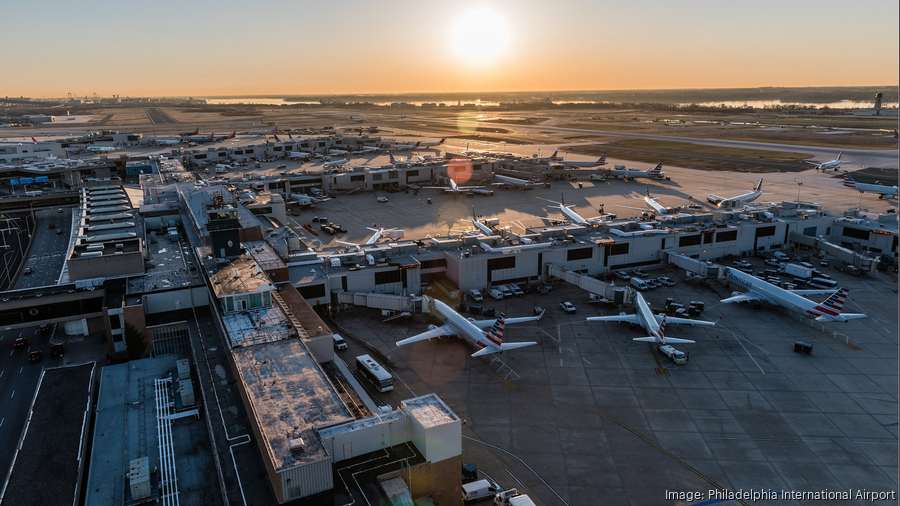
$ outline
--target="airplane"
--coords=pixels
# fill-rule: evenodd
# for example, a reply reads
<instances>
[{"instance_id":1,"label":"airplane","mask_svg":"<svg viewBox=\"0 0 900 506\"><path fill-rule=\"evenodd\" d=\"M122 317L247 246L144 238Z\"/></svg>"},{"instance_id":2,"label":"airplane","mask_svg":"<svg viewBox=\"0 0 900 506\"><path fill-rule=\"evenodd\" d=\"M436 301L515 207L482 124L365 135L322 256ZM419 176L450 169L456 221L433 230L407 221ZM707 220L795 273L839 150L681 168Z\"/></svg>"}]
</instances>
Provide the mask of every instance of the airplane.
<instances>
[{"instance_id":1,"label":"airplane","mask_svg":"<svg viewBox=\"0 0 900 506\"><path fill-rule=\"evenodd\" d=\"M213 142L218 142L235 138L236 134L235 130L233 133L229 135L225 135L217 137L214 137Z\"/></svg>"},{"instance_id":2,"label":"airplane","mask_svg":"<svg viewBox=\"0 0 900 506\"><path fill-rule=\"evenodd\" d=\"M646 171L640 171L633 169L624 169L626 170L614 169L609 171L610 175L621 179L626 177L635 178L639 177L658 178L664 177L665 173L661 171L664 162L660 162L651 169Z\"/></svg>"},{"instance_id":3,"label":"airplane","mask_svg":"<svg viewBox=\"0 0 900 506\"><path fill-rule=\"evenodd\" d=\"M289 154L289 158L292 159L308 160L314 156L314 154L312 153L292 151Z\"/></svg>"},{"instance_id":4,"label":"airplane","mask_svg":"<svg viewBox=\"0 0 900 506\"><path fill-rule=\"evenodd\" d=\"M668 213L668 209L657 202L659 198L654 198L650 196L649 189L649 185L647 185L645 201L652 209L639 208L619 205L616 207L621 207L654 213L658 215L664 215Z\"/></svg>"},{"instance_id":5,"label":"airplane","mask_svg":"<svg viewBox=\"0 0 900 506\"><path fill-rule=\"evenodd\" d=\"M880 194L879 199L892 198L898 197L898 186L892 186L892 187L883 185L858 183L853 180L848 171L844 171L844 175L843 186L845 186L856 190L862 193L868 192Z\"/></svg>"},{"instance_id":6,"label":"airplane","mask_svg":"<svg viewBox=\"0 0 900 506\"><path fill-rule=\"evenodd\" d=\"M336 160L324 163L323 167L329 168L333 168L335 167L339 168L350 161L349 158L345 158L337 160Z\"/></svg>"},{"instance_id":7,"label":"airplane","mask_svg":"<svg viewBox=\"0 0 900 506\"><path fill-rule=\"evenodd\" d=\"M520 187L524 189L533 189L536 183L536 177L535 173L532 173L532 178L529 180L524 180L516 178L505 176L495 174L495 179L499 180L499 183L492 183L495 185L509 185L516 186Z\"/></svg>"},{"instance_id":8,"label":"airplane","mask_svg":"<svg viewBox=\"0 0 900 506\"><path fill-rule=\"evenodd\" d=\"M839 152L837 159L833 160L819 164L817 162L805 161L810 164L815 165L817 170L823 170L833 169L836 171L842 162L842 152Z\"/></svg>"},{"instance_id":9,"label":"airplane","mask_svg":"<svg viewBox=\"0 0 900 506\"><path fill-rule=\"evenodd\" d=\"M565 161L557 162L567 167L597 167L608 164L606 163L607 154L603 154L598 160L593 162L587 161Z\"/></svg>"},{"instance_id":10,"label":"airplane","mask_svg":"<svg viewBox=\"0 0 900 506\"><path fill-rule=\"evenodd\" d=\"M119 148L116 146L95 146L91 145L86 147L86 151L87 150L93 153L102 153L115 151Z\"/></svg>"},{"instance_id":11,"label":"airplane","mask_svg":"<svg viewBox=\"0 0 900 506\"><path fill-rule=\"evenodd\" d=\"M189 137L188 140L191 143L199 143L197 144L204 143L213 142L214 140L214 135L212 132L208 137L200 138Z\"/></svg>"},{"instance_id":12,"label":"airplane","mask_svg":"<svg viewBox=\"0 0 900 506\"><path fill-rule=\"evenodd\" d=\"M473 220L470 221L477 229L487 236L492 236L497 234L491 229L483 223L478 220L477 215L475 211L475 207L473 205L472 209L473 215Z\"/></svg>"},{"instance_id":13,"label":"airplane","mask_svg":"<svg viewBox=\"0 0 900 506\"><path fill-rule=\"evenodd\" d=\"M381 151L381 148L373 146L366 146L364 145L359 148L363 151L372 152L376 152L376 153Z\"/></svg>"},{"instance_id":14,"label":"airplane","mask_svg":"<svg viewBox=\"0 0 900 506\"><path fill-rule=\"evenodd\" d=\"M290 194L291 203L295 203L304 206L313 206L317 203L320 203L331 199L327 197L323 196L312 196L300 194Z\"/></svg>"},{"instance_id":15,"label":"airplane","mask_svg":"<svg viewBox=\"0 0 900 506\"><path fill-rule=\"evenodd\" d=\"M385 231L396 230L396 228L386 229L382 226L377 229L370 227L365 227L369 230L375 232L365 243L361 244L339 241L335 241L339 243L350 246L354 246L358 251L362 251L363 246L368 246L376 244L380 239Z\"/></svg>"},{"instance_id":16,"label":"airplane","mask_svg":"<svg viewBox=\"0 0 900 506\"><path fill-rule=\"evenodd\" d=\"M438 146L445 144L446 138L443 138L439 140L441 141L435 142L420 142L416 143L416 147L422 148Z\"/></svg>"},{"instance_id":17,"label":"airplane","mask_svg":"<svg viewBox=\"0 0 900 506\"><path fill-rule=\"evenodd\" d=\"M182 140L166 139L157 139L155 142L159 145L176 145L182 143Z\"/></svg>"},{"instance_id":18,"label":"airplane","mask_svg":"<svg viewBox=\"0 0 900 506\"><path fill-rule=\"evenodd\" d=\"M648 333L650 337L633 338L633 341L655 343L662 345L669 343L678 343L695 344L693 340L668 337L664 335L666 323L685 324L707 326L715 326L715 321L696 320L674 317L669 318L664 314L654 315L648 304L640 293L636 292L634 296L635 314L622 314L615 316L588 317L586 321L625 322L641 325Z\"/></svg>"},{"instance_id":19,"label":"airplane","mask_svg":"<svg viewBox=\"0 0 900 506\"><path fill-rule=\"evenodd\" d=\"M540 315L531 317L507 318L502 312L496 320L471 320L467 319L442 302L427 296L423 296L423 308L433 316L445 323L440 327L431 326L427 331L395 343L398 347L416 342L444 336L458 336L479 349L471 357L475 357L507 351L537 344L536 342L509 343L502 343L506 324L521 323L540 320L546 310L542 311Z\"/></svg>"},{"instance_id":20,"label":"airplane","mask_svg":"<svg viewBox=\"0 0 900 506\"><path fill-rule=\"evenodd\" d=\"M199 135L199 127L192 132L184 132L177 134L181 137L189 137L195 135Z\"/></svg>"},{"instance_id":21,"label":"airplane","mask_svg":"<svg viewBox=\"0 0 900 506\"><path fill-rule=\"evenodd\" d=\"M345 150L337 149L329 149L327 153L329 155L346 155L350 154L350 152Z\"/></svg>"},{"instance_id":22,"label":"airplane","mask_svg":"<svg viewBox=\"0 0 900 506\"><path fill-rule=\"evenodd\" d=\"M278 130L277 125L273 130L269 131L250 131L246 133L249 135L254 135L263 136L274 135L276 134Z\"/></svg>"},{"instance_id":23,"label":"airplane","mask_svg":"<svg viewBox=\"0 0 900 506\"><path fill-rule=\"evenodd\" d=\"M349 121L358 123L367 122L368 120L364 118L354 118L351 116L349 116Z\"/></svg>"},{"instance_id":24,"label":"airplane","mask_svg":"<svg viewBox=\"0 0 900 506\"><path fill-rule=\"evenodd\" d=\"M279 124L276 122L272 121L268 121L260 120L261 125L276 126Z\"/></svg>"},{"instance_id":25,"label":"airplane","mask_svg":"<svg viewBox=\"0 0 900 506\"><path fill-rule=\"evenodd\" d=\"M601 216L590 218L584 218L572 209L573 205L566 205L564 202L564 194L562 200L559 204L559 209L567 218L572 223L582 225L591 225L602 222L605 217ZM630 232L624 232L617 229L610 229L610 232L620 236L626 237L642 235L669 234L670 231L663 229L646 229ZM610 216L615 217L615 215Z\"/></svg>"},{"instance_id":26,"label":"airplane","mask_svg":"<svg viewBox=\"0 0 900 506\"><path fill-rule=\"evenodd\" d=\"M892 130L884 129L880 129L880 131L882 131L887 132L892 134L893 138L898 139L896 138L900 138L900 134L897 129Z\"/></svg>"},{"instance_id":27,"label":"airplane","mask_svg":"<svg viewBox=\"0 0 900 506\"><path fill-rule=\"evenodd\" d=\"M403 114L399 116L399 119L404 119L408 116L405 114Z\"/></svg>"},{"instance_id":28,"label":"airplane","mask_svg":"<svg viewBox=\"0 0 900 506\"><path fill-rule=\"evenodd\" d=\"M533 155L532 160L540 161L553 162L562 162L563 158L558 156L558 149L549 157L538 157L537 155Z\"/></svg>"},{"instance_id":29,"label":"airplane","mask_svg":"<svg viewBox=\"0 0 900 506\"><path fill-rule=\"evenodd\" d=\"M459 186L451 177L449 181L449 186L431 187L422 187L425 189L439 189L445 192L455 194L469 192L488 194L492 192L484 190L479 190L485 186Z\"/></svg>"},{"instance_id":30,"label":"airplane","mask_svg":"<svg viewBox=\"0 0 900 506\"><path fill-rule=\"evenodd\" d=\"M722 303L730 303L750 301L764 301L793 311L809 315L821 322L847 322L852 319L867 318L866 314L846 313L840 312L849 292L847 288L840 288L836 291L828 290L787 290L730 267L726 267L726 280L732 282L748 291L744 293L734 291L731 297L721 300ZM817 303L800 295L827 294L832 294L823 302Z\"/></svg>"},{"instance_id":31,"label":"airplane","mask_svg":"<svg viewBox=\"0 0 900 506\"><path fill-rule=\"evenodd\" d=\"M718 209L738 207L755 200L762 194L761 190L762 180L761 178L758 184L752 192L731 198L725 198L712 194L708 195L706 199L710 203L717 206Z\"/></svg>"},{"instance_id":32,"label":"airplane","mask_svg":"<svg viewBox=\"0 0 900 506\"><path fill-rule=\"evenodd\" d=\"M404 151L407 150L412 150L417 148L420 146L420 142L416 142L415 144L395 144L385 143L381 145L381 149L398 150Z\"/></svg>"}]
</instances>

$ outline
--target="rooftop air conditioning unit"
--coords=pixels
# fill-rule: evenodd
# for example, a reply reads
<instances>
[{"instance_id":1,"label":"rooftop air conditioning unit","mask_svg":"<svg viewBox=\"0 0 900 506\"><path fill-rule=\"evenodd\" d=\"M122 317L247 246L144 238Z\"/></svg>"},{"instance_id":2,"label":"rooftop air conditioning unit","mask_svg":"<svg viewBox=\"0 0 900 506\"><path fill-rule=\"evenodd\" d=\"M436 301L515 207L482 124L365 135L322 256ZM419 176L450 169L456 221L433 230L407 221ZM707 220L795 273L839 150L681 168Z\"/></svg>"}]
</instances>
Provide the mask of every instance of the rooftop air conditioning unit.
<instances>
[{"instance_id":1,"label":"rooftop air conditioning unit","mask_svg":"<svg viewBox=\"0 0 900 506\"><path fill-rule=\"evenodd\" d=\"M305 450L305 446L304 442L302 438L295 438L289 440L289 445L291 453L303 453Z\"/></svg>"}]
</instances>

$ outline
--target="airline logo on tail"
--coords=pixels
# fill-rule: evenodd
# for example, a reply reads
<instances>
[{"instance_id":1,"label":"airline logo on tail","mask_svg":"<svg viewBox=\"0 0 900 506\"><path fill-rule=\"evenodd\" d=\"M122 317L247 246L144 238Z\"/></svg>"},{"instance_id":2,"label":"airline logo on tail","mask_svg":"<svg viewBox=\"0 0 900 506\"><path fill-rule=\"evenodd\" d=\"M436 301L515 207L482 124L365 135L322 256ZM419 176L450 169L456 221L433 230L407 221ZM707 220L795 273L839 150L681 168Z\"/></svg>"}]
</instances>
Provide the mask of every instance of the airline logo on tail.
<instances>
[{"instance_id":1,"label":"airline logo on tail","mask_svg":"<svg viewBox=\"0 0 900 506\"><path fill-rule=\"evenodd\" d=\"M842 156L842 152L839 152L839 155L837 156L837 160L841 160Z\"/></svg>"},{"instance_id":2,"label":"airline logo on tail","mask_svg":"<svg viewBox=\"0 0 900 506\"><path fill-rule=\"evenodd\" d=\"M397 162L392 153L389 153L389 157L391 165L392 164L396 164Z\"/></svg>"},{"instance_id":3,"label":"airline logo on tail","mask_svg":"<svg viewBox=\"0 0 900 506\"><path fill-rule=\"evenodd\" d=\"M657 176L661 174L661 170L662 168L663 162L659 162L655 167L648 172L648 175L653 176Z\"/></svg>"},{"instance_id":4,"label":"airline logo on tail","mask_svg":"<svg viewBox=\"0 0 900 506\"><path fill-rule=\"evenodd\" d=\"M761 187L762 185L763 179L760 179L760 180L755 190L756 192L760 192L761 191Z\"/></svg>"},{"instance_id":5,"label":"airline logo on tail","mask_svg":"<svg viewBox=\"0 0 900 506\"><path fill-rule=\"evenodd\" d=\"M825 301L813 307L813 309L806 311L812 315L818 317L824 314L833 317L838 316L846 300L850 289L842 288L833 294Z\"/></svg>"},{"instance_id":6,"label":"airline logo on tail","mask_svg":"<svg viewBox=\"0 0 900 506\"><path fill-rule=\"evenodd\" d=\"M281 142L277 135L274 135L274 138L276 142Z\"/></svg>"},{"instance_id":7,"label":"airline logo on tail","mask_svg":"<svg viewBox=\"0 0 900 506\"><path fill-rule=\"evenodd\" d=\"M604 153L598 160L595 165L599 166L604 165L606 165L607 154Z\"/></svg>"},{"instance_id":8,"label":"airline logo on tail","mask_svg":"<svg viewBox=\"0 0 900 506\"><path fill-rule=\"evenodd\" d=\"M536 173L534 172L533 171L531 179L525 182L525 186L534 186L536 183Z\"/></svg>"},{"instance_id":9,"label":"airline logo on tail","mask_svg":"<svg viewBox=\"0 0 900 506\"><path fill-rule=\"evenodd\" d=\"M505 326L505 314L501 313L496 321L489 331L486 335L487 339L497 346L499 347L502 345L503 337Z\"/></svg>"},{"instance_id":10,"label":"airline logo on tail","mask_svg":"<svg viewBox=\"0 0 900 506\"><path fill-rule=\"evenodd\" d=\"M855 189L856 188L856 184L852 177L850 176L848 171L844 171L844 174L843 185L847 187Z\"/></svg>"},{"instance_id":11,"label":"airline logo on tail","mask_svg":"<svg viewBox=\"0 0 900 506\"><path fill-rule=\"evenodd\" d=\"M446 140L446 138L442 138L438 143L440 146L440 144L444 144Z\"/></svg>"},{"instance_id":12,"label":"airline logo on tail","mask_svg":"<svg viewBox=\"0 0 900 506\"><path fill-rule=\"evenodd\" d=\"M39 141L36 141L34 137L31 137L32 140L35 144Z\"/></svg>"}]
</instances>

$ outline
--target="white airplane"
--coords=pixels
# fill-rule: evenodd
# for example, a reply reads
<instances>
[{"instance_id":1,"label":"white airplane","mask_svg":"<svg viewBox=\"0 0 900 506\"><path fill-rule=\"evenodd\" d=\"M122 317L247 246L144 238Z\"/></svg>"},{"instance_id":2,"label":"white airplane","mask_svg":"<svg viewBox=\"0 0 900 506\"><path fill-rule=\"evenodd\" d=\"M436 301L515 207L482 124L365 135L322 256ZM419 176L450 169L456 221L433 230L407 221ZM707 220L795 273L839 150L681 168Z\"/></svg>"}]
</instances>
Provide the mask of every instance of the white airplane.
<instances>
[{"instance_id":1,"label":"white airplane","mask_svg":"<svg viewBox=\"0 0 900 506\"><path fill-rule=\"evenodd\" d=\"M563 162L563 157L558 157L558 150L556 150L551 156L547 157L538 157L537 155L533 155L532 159L537 161L554 162Z\"/></svg>"},{"instance_id":2,"label":"white airplane","mask_svg":"<svg viewBox=\"0 0 900 506\"><path fill-rule=\"evenodd\" d=\"M341 167L350 161L349 158L344 158L342 159L336 160L324 163L322 167L331 168L339 168Z\"/></svg>"},{"instance_id":3,"label":"white airplane","mask_svg":"<svg viewBox=\"0 0 900 506\"><path fill-rule=\"evenodd\" d=\"M315 204L323 202L331 199L327 197L321 196L313 196L301 194L290 194L291 203L295 203L301 206L314 206Z\"/></svg>"},{"instance_id":4,"label":"white airplane","mask_svg":"<svg viewBox=\"0 0 900 506\"><path fill-rule=\"evenodd\" d=\"M727 266L725 279L749 291L745 293L733 292L731 297L721 300L722 303L730 303L752 301L764 301L793 311L809 315L822 322L847 322L852 319L865 318L866 314L844 313L840 312L849 292L847 288L840 288L836 291L828 290L786 290ZM825 294L830 293L830 297L820 304L800 296L805 295Z\"/></svg>"},{"instance_id":5,"label":"white airplane","mask_svg":"<svg viewBox=\"0 0 900 506\"><path fill-rule=\"evenodd\" d=\"M447 138L443 138L439 140L441 141L435 142L418 142L416 147L423 148L439 146L444 144Z\"/></svg>"},{"instance_id":6,"label":"white airplane","mask_svg":"<svg viewBox=\"0 0 900 506\"><path fill-rule=\"evenodd\" d=\"M459 186L456 181L451 178L449 182L449 186L431 187L421 187L427 189L439 189L444 191L444 192L457 194L460 193L464 193L469 191L477 193L482 193L486 194L490 192L480 189L484 186Z\"/></svg>"},{"instance_id":7,"label":"white airplane","mask_svg":"<svg viewBox=\"0 0 900 506\"><path fill-rule=\"evenodd\" d=\"M636 310L636 314L622 314L615 316L588 317L586 321L627 322L640 325L649 333L648 337L636 338L632 340L639 342L653 342L663 345L670 343L696 343L693 340L665 337L664 332L666 323L687 324L691 325L714 326L714 321L697 320L673 317L668 319L665 314L653 315L649 306L641 294L636 292L634 298L634 303Z\"/></svg>"},{"instance_id":8,"label":"white airplane","mask_svg":"<svg viewBox=\"0 0 900 506\"><path fill-rule=\"evenodd\" d=\"M253 135L264 136L273 135L277 134L278 130L277 126L272 129L274 130L266 131L250 131L246 133L249 135Z\"/></svg>"},{"instance_id":9,"label":"white airplane","mask_svg":"<svg viewBox=\"0 0 900 506\"><path fill-rule=\"evenodd\" d=\"M762 180L761 178L753 192L730 198L725 198L712 194L708 195L706 199L710 203L717 206L718 209L739 207L745 204L756 200L762 194L761 190Z\"/></svg>"},{"instance_id":10,"label":"white airplane","mask_svg":"<svg viewBox=\"0 0 900 506\"><path fill-rule=\"evenodd\" d=\"M361 244L339 241L334 241L342 244L350 246L354 246L358 251L362 251L363 246L369 246L377 243L380 239L386 230L381 225L378 229L367 227L366 228L371 231L375 232L365 243ZM386 229L389 230L396 230L396 228Z\"/></svg>"},{"instance_id":11,"label":"white airplane","mask_svg":"<svg viewBox=\"0 0 900 506\"><path fill-rule=\"evenodd\" d=\"M566 216L571 223L582 225L591 225L603 222L603 216L588 218L584 218L572 209L573 205L565 205L564 200L564 196L562 196L562 200L559 205L559 209L562 214ZM671 231L663 229L646 229L630 232L625 232L611 227L610 232L623 237L639 236L662 234L670 234ZM610 215L614 218L616 215Z\"/></svg>"},{"instance_id":12,"label":"white airplane","mask_svg":"<svg viewBox=\"0 0 900 506\"><path fill-rule=\"evenodd\" d=\"M508 318L502 312L496 320L471 320L467 319L442 302L427 296L423 296L424 308L431 315L446 323L440 327L431 326L427 331L397 342L398 347L416 342L444 336L459 336L479 350L471 355L475 357L507 351L537 344L536 342L511 343L503 343L504 333L506 324L520 323L541 320L545 310L540 315L532 317Z\"/></svg>"},{"instance_id":13,"label":"white airplane","mask_svg":"<svg viewBox=\"0 0 900 506\"><path fill-rule=\"evenodd\" d=\"M346 150L336 149L329 149L327 153L329 155L340 155L344 156L350 154L350 152Z\"/></svg>"},{"instance_id":14,"label":"white airplane","mask_svg":"<svg viewBox=\"0 0 900 506\"><path fill-rule=\"evenodd\" d=\"M668 213L668 209L664 206L658 203L658 198L654 198L650 196L649 189L649 184L646 190L646 195L644 199L647 204L652 209L639 208L619 205L616 207L621 207L654 213L658 215L664 215Z\"/></svg>"},{"instance_id":15,"label":"white airplane","mask_svg":"<svg viewBox=\"0 0 900 506\"><path fill-rule=\"evenodd\" d=\"M87 150L93 153L99 153L112 152L117 150L119 148L116 146L96 146L92 145L86 147L86 151Z\"/></svg>"},{"instance_id":16,"label":"white airplane","mask_svg":"<svg viewBox=\"0 0 900 506\"><path fill-rule=\"evenodd\" d=\"M376 153L381 151L381 148L373 146L366 146L364 145L359 147L361 151L372 152L376 152Z\"/></svg>"},{"instance_id":17,"label":"white airplane","mask_svg":"<svg viewBox=\"0 0 900 506\"><path fill-rule=\"evenodd\" d=\"M665 173L661 171L664 162L660 162L651 169L646 171L641 171L633 169L624 169L626 170L614 169L609 171L610 175L621 179L626 177L635 178L641 177L658 178L664 177Z\"/></svg>"},{"instance_id":18,"label":"white airplane","mask_svg":"<svg viewBox=\"0 0 900 506\"><path fill-rule=\"evenodd\" d=\"M496 185L511 186L515 186L520 187L524 189L533 189L536 183L536 174L532 172L532 178L529 180L524 180L507 176L497 175L495 174L494 178L501 182L495 183L492 184Z\"/></svg>"},{"instance_id":19,"label":"white airplane","mask_svg":"<svg viewBox=\"0 0 900 506\"><path fill-rule=\"evenodd\" d=\"M169 139L157 139L155 142L159 145L176 145L182 143L182 141L181 140Z\"/></svg>"},{"instance_id":20,"label":"white airplane","mask_svg":"<svg viewBox=\"0 0 900 506\"><path fill-rule=\"evenodd\" d=\"M351 116L349 116L349 121L359 123L367 122L368 120L364 118L354 118Z\"/></svg>"},{"instance_id":21,"label":"white airplane","mask_svg":"<svg viewBox=\"0 0 900 506\"><path fill-rule=\"evenodd\" d=\"M469 221L480 231L487 236L492 236L497 234L491 229L483 223L478 220L477 215L475 211L475 206L472 207L473 219Z\"/></svg>"},{"instance_id":22,"label":"white airplane","mask_svg":"<svg viewBox=\"0 0 900 506\"><path fill-rule=\"evenodd\" d=\"M292 151L289 154L289 158L291 159L308 160L315 155L312 153Z\"/></svg>"},{"instance_id":23,"label":"white airplane","mask_svg":"<svg viewBox=\"0 0 900 506\"><path fill-rule=\"evenodd\" d=\"M819 164L815 162L805 161L810 164L815 165L817 170L825 170L832 169L837 170L841 163L842 152L839 152L837 159L833 160Z\"/></svg>"},{"instance_id":24,"label":"white airplane","mask_svg":"<svg viewBox=\"0 0 900 506\"><path fill-rule=\"evenodd\" d=\"M381 144L381 149L398 150L405 151L417 149L420 145L420 142L417 142L413 144L407 143L403 144L397 143L385 143Z\"/></svg>"},{"instance_id":25,"label":"white airplane","mask_svg":"<svg viewBox=\"0 0 900 506\"><path fill-rule=\"evenodd\" d=\"M562 161L557 163L564 165L566 167L597 167L602 166L607 164L606 160L607 156L606 154L603 154L598 160L593 162L589 161Z\"/></svg>"},{"instance_id":26,"label":"white airplane","mask_svg":"<svg viewBox=\"0 0 900 506\"><path fill-rule=\"evenodd\" d=\"M898 197L898 186L887 186L883 185L858 183L853 180L848 171L844 171L843 186L854 189L861 193L870 192L880 194L879 199L892 198Z\"/></svg>"}]
</instances>

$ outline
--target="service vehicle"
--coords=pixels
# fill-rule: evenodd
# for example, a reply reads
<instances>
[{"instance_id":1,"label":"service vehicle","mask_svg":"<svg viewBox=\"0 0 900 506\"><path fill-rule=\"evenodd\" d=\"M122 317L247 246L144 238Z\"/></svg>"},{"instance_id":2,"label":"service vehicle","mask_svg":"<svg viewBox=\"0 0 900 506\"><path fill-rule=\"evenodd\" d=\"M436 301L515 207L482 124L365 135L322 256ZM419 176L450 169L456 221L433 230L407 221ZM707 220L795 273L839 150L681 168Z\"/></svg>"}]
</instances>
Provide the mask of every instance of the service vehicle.
<instances>
[{"instance_id":1,"label":"service vehicle","mask_svg":"<svg viewBox=\"0 0 900 506\"><path fill-rule=\"evenodd\" d=\"M658 277L657 279L656 277L656 282L661 285L671 286L675 286L675 282L671 279L667 277Z\"/></svg>"},{"instance_id":2,"label":"service vehicle","mask_svg":"<svg viewBox=\"0 0 900 506\"><path fill-rule=\"evenodd\" d=\"M773 257L778 260L787 262L790 258L788 255L780 251L777 251L773 253Z\"/></svg>"},{"instance_id":3,"label":"service vehicle","mask_svg":"<svg viewBox=\"0 0 900 506\"><path fill-rule=\"evenodd\" d=\"M633 271L636 275L644 277L646 277L650 274L648 272L642 269L634 269Z\"/></svg>"},{"instance_id":4,"label":"service vehicle","mask_svg":"<svg viewBox=\"0 0 900 506\"><path fill-rule=\"evenodd\" d=\"M676 365L680 365L685 364L688 360L688 356L684 353L676 349L670 345L662 345L658 347L658 350L673 360Z\"/></svg>"},{"instance_id":5,"label":"service vehicle","mask_svg":"<svg viewBox=\"0 0 900 506\"><path fill-rule=\"evenodd\" d=\"M476 289L472 289L469 293L473 300L477 302L482 302L483 300L483 296L480 291Z\"/></svg>"},{"instance_id":6,"label":"service vehicle","mask_svg":"<svg viewBox=\"0 0 900 506\"><path fill-rule=\"evenodd\" d=\"M649 285L642 279L633 277L629 279L632 285L632 286L641 291L645 291L649 289Z\"/></svg>"},{"instance_id":7,"label":"service vehicle","mask_svg":"<svg viewBox=\"0 0 900 506\"><path fill-rule=\"evenodd\" d=\"M498 486L488 480L484 479L462 485L462 490L461 494L464 502L468 503L491 497L500 491Z\"/></svg>"},{"instance_id":8,"label":"service vehicle","mask_svg":"<svg viewBox=\"0 0 900 506\"><path fill-rule=\"evenodd\" d=\"M520 494L517 489L513 488L505 491L499 492L495 494L493 502L494 506L535 506L535 504L527 494Z\"/></svg>"},{"instance_id":9,"label":"service vehicle","mask_svg":"<svg viewBox=\"0 0 900 506\"><path fill-rule=\"evenodd\" d=\"M502 291L496 288L493 288L488 292L490 296L496 300L501 300L505 297Z\"/></svg>"},{"instance_id":10,"label":"service vehicle","mask_svg":"<svg viewBox=\"0 0 900 506\"><path fill-rule=\"evenodd\" d=\"M617 271L615 274L616 276L625 281L627 281L631 279L630 275L623 271Z\"/></svg>"},{"instance_id":11,"label":"service vehicle","mask_svg":"<svg viewBox=\"0 0 900 506\"><path fill-rule=\"evenodd\" d=\"M333 334L333 338L334 344L333 342L334 349L339 351L347 349L347 344L345 340L338 334Z\"/></svg>"},{"instance_id":12,"label":"service vehicle","mask_svg":"<svg viewBox=\"0 0 900 506\"><path fill-rule=\"evenodd\" d=\"M392 375L376 362L368 355L356 356L356 364L358 373L360 374L372 384L374 388L380 392L384 392L393 390L393 380Z\"/></svg>"},{"instance_id":13,"label":"service vehicle","mask_svg":"<svg viewBox=\"0 0 900 506\"><path fill-rule=\"evenodd\" d=\"M805 280L812 277L813 271L811 267L807 267L799 264L794 264L788 263L783 266L780 270L780 272L793 276L796 278L801 278Z\"/></svg>"},{"instance_id":14,"label":"service vehicle","mask_svg":"<svg viewBox=\"0 0 900 506\"><path fill-rule=\"evenodd\" d=\"M567 313L572 314L576 312L576 308L575 307L572 303L567 301L564 301L559 304L561 309Z\"/></svg>"}]
</instances>

